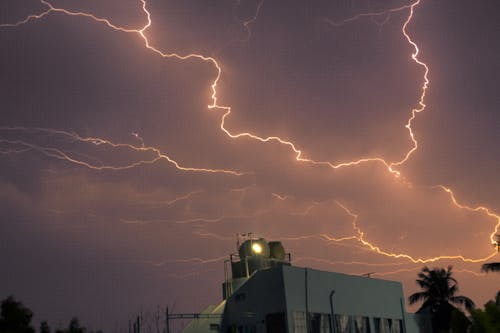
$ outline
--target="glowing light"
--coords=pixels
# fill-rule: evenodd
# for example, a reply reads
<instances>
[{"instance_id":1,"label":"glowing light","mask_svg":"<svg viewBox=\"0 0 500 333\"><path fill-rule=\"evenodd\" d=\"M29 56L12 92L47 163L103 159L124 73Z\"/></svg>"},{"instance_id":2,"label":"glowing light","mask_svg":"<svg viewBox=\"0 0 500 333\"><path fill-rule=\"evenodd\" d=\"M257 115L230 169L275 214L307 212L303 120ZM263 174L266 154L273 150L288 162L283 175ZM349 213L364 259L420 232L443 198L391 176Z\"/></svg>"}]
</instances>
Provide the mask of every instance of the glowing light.
<instances>
[{"instance_id":1,"label":"glowing light","mask_svg":"<svg viewBox=\"0 0 500 333\"><path fill-rule=\"evenodd\" d=\"M262 252L262 246L258 243L253 243L252 247L252 251L257 254L261 254Z\"/></svg>"}]
</instances>

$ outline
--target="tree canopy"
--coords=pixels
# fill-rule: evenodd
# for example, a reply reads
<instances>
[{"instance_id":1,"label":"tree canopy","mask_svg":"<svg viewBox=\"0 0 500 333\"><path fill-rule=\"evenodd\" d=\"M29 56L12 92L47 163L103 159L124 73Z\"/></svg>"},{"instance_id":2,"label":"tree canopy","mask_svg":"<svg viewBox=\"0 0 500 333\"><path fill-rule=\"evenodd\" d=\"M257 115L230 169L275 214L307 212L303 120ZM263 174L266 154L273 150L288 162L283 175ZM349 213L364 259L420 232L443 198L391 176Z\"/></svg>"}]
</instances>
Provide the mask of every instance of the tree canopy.
<instances>
[{"instance_id":1,"label":"tree canopy","mask_svg":"<svg viewBox=\"0 0 500 333\"><path fill-rule=\"evenodd\" d=\"M35 329L31 325L31 321L33 314L31 310L26 307L20 302L16 301L12 295L7 298L1 303L0 318L0 332L5 333L34 333Z\"/></svg>"},{"instance_id":2,"label":"tree canopy","mask_svg":"<svg viewBox=\"0 0 500 333\"><path fill-rule=\"evenodd\" d=\"M430 269L425 266L418 275L416 282L422 290L409 296L409 301L411 305L422 301L422 304L418 312L429 311L432 317L432 324L435 332L448 331L454 310L457 310L455 304L470 311L474 308L474 303L469 297L457 295L459 290L457 280L453 277L452 266L448 266L447 269L439 268Z\"/></svg>"}]
</instances>

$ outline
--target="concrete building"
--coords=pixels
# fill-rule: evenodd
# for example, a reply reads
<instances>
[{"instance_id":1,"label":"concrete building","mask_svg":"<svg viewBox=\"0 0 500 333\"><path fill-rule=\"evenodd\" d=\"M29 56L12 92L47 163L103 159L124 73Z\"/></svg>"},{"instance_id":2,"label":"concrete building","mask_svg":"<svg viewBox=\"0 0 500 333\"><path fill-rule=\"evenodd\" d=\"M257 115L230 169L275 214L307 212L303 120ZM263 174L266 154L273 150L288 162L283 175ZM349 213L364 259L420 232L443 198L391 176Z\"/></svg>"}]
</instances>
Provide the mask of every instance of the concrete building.
<instances>
[{"instance_id":1,"label":"concrete building","mask_svg":"<svg viewBox=\"0 0 500 333\"><path fill-rule=\"evenodd\" d=\"M392 281L356 276L292 266L289 258L280 242L267 242L263 239L247 239L239 247L239 255L231 255L226 264L226 280L223 284L223 302L216 307L207 309L205 317L191 322L182 332L187 333L201 332L244 333L258 333L263 332L286 333L431 333L430 321L424 315L407 314L401 283ZM227 265L231 267L232 277L228 276Z\"/></svg>"}]
</instances>

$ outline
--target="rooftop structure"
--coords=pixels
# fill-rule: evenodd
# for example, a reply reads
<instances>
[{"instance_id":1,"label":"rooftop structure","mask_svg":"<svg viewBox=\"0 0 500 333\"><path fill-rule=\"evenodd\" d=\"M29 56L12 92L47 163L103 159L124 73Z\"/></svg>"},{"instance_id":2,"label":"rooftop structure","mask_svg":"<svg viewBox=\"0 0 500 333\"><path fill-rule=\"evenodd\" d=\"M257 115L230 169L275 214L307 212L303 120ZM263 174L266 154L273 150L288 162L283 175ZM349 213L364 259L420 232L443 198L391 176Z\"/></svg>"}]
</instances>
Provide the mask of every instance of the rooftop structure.
<instances>
[{"instance_id":1,"label":"rooftop structure","mask_svg":"<svg viewBox=\"0 0 500 333\"><path fill-rule=\"evenodd\" d=\"M217 307L211 307L203 312L204 316L193 320L181 333L221 332L226 333L265 333L424 333L431 333L430 320L424 315L410 314L406 313L404 298L401 283L392 281L291 266L291 254L286 254L281 242L268 242L262 238L249 238L239 245L238 254L232 254L225 264L225 279L222 290L223 301ZM232 269L229 277L228 265Z\"/></svg>"}]
</instances>

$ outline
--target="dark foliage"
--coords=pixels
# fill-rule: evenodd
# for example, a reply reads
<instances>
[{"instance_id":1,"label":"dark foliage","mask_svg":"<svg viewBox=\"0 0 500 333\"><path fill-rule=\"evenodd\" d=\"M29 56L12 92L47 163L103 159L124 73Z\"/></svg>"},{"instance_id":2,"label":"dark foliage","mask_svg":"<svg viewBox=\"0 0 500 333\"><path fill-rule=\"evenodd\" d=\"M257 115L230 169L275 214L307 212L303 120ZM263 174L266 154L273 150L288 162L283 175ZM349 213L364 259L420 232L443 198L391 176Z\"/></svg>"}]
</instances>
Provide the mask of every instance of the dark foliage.
<instances>
[{"instance_id":1,"label":"dark foliage","mask_svg":"<svg viewBox=\"0 0 500 333\"><path fill-rule=\"evenodd\" d=\"M432 324L435 332L449 331L454 310L459 310L453 305L459 305L470 311L474 308L474 304L472 300L467 297L457 295L458 287L456 279L452 277L452 265L446 269L442 268L435 268L431 270L425 266L418 275L419 279L415 280L423 291L412 294L409 298L410 304L414 304L419 302L423 302L418 312L426 310L429 311L432 317Z\"/></svg>"},{"instance_id":2,"label":"dark foliage","mask_svg":"<svg viewBox=\"0 0 500 333\"><path fill-rule=\"evenodd\" d=\"M11 296L1 302L0 323L0 332L5 333L34 333L35 329L31 325L31 321L33 314L31 310L25 307L22 303L15 300L13 296Z\"/></svg>"},{"instance_id":3,"label":"dark foliage","mask_svg":"<svg viewBox=\"0 0 500 333\"><path fill-rule=\"evenodd\" d=\"M487 272L500 272L500 262L494 262L492 263L487 263L482 265L482 271Z\"/></svg>"}]
</instances>

